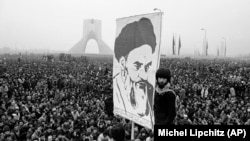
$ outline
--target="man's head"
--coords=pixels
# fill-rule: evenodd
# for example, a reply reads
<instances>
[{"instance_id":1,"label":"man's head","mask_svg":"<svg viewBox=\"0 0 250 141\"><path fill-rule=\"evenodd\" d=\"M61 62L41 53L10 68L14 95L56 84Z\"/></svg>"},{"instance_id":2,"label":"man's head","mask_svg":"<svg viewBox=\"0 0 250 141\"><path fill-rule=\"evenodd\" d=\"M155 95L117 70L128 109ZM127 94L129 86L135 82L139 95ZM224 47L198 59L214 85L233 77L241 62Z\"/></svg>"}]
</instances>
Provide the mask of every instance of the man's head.
<instances>
[{"instance_id":1,"label":"man's head","mask_svg":"<svg viewBox=\"0 0 250 141\"><path fill-rule=\"evenodd\" d=\"M125 139L125 129L121 126L123 125L118 124L116 125L115 125L110 129L110 133L109 133L111 140L116 141L124 141Z\"/></svg>"},{"instance_id":2,"label":"man's head","mask_svg":"<svg viewBox=\"0 0 250 141\"><path fill-rule=\"evenodd\" d=\"M129 24L124 27L119 35L116 39L114 53L115 51L115 56L121 67L122 80L129 93L130 91L130 101L133 107L140 113L137 114L145 114L147 102L147 95L148 75L148 71L152 63L152 56L155 51L156 43L156 38L154 32L153 26L150 20L146 18L141 18L140 20Z\"/></svg>"},{"instance_id":3,"label":"man's head","mask_svg":"<svg viewBox=\"0 0 250 141\"><path fill-rule=\"evenodd\" d=\"M156 38L154 32L153 26L151 22L148 18L142 18L138 21L135 21L135 22L128 24L122 29L120 34L119 35L116 39L115 44L115 48L114 50L117 61L119 61L122 57L126 57L131 51L142 46L143 45L148 45L151 47L152 51L152 54L155 50L156 44Z\"/></svg>"},{"instance_id":4,"label":"man's head","mask_svg":"<svg viewBox=\"0 0 250 141\"><path fill-rule=\"evenodd\" d=\"M171 79L171 73L169 69L161 68L157 70L156 75L156 80L158 86L160 86L158 87L162 89L163 88L168 84L166 83L170 83Z\"/></svg>"}]
</instances>

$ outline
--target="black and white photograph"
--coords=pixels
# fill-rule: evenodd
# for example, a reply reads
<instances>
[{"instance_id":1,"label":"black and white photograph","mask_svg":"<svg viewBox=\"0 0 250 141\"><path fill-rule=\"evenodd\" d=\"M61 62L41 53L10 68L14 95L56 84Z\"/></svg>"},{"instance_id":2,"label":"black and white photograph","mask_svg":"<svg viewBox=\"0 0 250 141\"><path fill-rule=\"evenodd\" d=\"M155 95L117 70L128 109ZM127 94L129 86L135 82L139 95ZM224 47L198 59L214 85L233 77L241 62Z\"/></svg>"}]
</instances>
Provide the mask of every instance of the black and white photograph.
<instances>
[{"instance_id":1,"label":"black and white photograph","mask_svg":"<svg viewBox=\"0 0 250 141\"><path fill-rule=\"evenodd\" d=\"M238 140L250 138L250 9L250 0L244 0L0 0L0 141L152 141L177 139L182 136L189 140L202 139L228 139L233 137Z\"/></svg>"}]
</instances>

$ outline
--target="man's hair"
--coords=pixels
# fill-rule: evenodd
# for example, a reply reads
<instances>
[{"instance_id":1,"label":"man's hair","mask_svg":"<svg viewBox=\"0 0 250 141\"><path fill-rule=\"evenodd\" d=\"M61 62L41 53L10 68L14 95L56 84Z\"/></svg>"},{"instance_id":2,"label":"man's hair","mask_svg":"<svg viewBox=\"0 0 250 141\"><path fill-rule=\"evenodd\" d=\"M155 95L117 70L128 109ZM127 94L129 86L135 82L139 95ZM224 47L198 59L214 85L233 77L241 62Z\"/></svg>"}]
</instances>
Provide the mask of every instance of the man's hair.
<instances>
[{"instance_id":1,"label":"man's hair","mask_svg":"<svg viewBox=\"0 0 250 141\"><path fill-rule=\"evenodd\" d=\"M149 45L152 49L152 54L155 50L156 44L156 39L153 26L151 22L148 18L142 18L138 21L136 21L132 23L127 24L121 31L121 32L115 41L115 46L114 51L116 59L119 61L119 59L123 56L124 56L128 55L130 51L141 46L145 44Z\"/></svg>"},{"instance_id":2,"label":"man's hair","mask_svg":"<svg viewBox=\"0 0 250 141\"><path fill-rule=\"evenodd\" d=\"M171 73L169 69L163 68L161 68L157 70L156 75L156 80L158 80L158 78L166 78L168 83L169 81L170 83L171 77Z\"/></svg>"},{"instance_id":3,"label":"man's hair","mask_svg":"<svg viewBox=\"0 0 250 141\"><path fill-rule=\"evenodd\" d=\"M122 126L121 124L116 124L118 125L114 125L110 130L110 137L114 139L116 141L124 141L125 139L125 130Z\"/></svg>"}]
</instances>

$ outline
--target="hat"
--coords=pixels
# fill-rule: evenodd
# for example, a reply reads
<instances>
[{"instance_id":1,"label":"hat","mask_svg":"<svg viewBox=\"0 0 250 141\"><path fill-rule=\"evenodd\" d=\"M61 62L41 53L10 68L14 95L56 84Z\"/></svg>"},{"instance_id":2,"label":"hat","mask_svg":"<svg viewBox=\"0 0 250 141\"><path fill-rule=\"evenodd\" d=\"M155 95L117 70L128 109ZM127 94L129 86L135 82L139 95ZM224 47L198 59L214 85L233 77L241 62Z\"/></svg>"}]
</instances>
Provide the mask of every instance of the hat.
<instances>
[{"instance_id":1,"label":"hat","mask_svg":"<svg viewBox=\"0 0 250 141\"><path fill-rule=\"evenodd\" d=\"M171 77L171 73L169 69L161 68L157 70L156 75L156 80L159 78L166 78L168 83L169 82L170 82Z\"/></svg>"}]
</instances>

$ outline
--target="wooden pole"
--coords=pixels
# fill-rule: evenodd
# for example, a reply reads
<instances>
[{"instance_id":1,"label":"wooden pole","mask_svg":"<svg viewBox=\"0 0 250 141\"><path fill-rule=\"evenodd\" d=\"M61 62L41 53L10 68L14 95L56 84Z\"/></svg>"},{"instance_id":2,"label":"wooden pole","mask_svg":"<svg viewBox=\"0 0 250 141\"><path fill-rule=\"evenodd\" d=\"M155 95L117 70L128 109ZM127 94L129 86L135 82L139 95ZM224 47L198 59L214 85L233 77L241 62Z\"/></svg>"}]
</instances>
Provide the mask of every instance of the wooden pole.
<instances>
[{"instance_id":1,"label":"wooden pole","mask_svg":"<svg viewBox=\"0 0 250 141\"><path fill-rule=\"evenodd\" d=\"M134 140L134 121L132 121L132 125L131 129L132 127L131 132L131 140Z\"/></svg>"}]
</instances>

